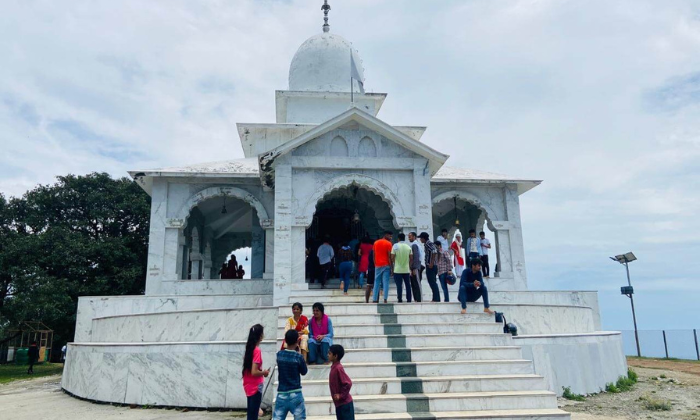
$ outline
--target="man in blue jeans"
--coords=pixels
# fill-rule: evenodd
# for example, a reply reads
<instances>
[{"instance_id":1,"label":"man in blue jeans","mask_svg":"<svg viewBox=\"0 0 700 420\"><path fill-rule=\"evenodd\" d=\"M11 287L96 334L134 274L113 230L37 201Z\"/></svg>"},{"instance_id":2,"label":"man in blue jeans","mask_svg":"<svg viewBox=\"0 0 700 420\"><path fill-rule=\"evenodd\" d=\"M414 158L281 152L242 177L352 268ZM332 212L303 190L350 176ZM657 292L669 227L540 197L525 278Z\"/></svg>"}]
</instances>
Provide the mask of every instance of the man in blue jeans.
<instances>
[{"instance_id":1,"label":"man in blue jeans","mask_svg":"<svg viewBox=\"0 0 700 420\"><path fill-rule=\"evenodd\" d=\"M374 304L379 302L379 289L383 288L384 303L387 303L389 288L389 281L392 274L391 253L393 247L391 242L393 235L392 231L384 231L384 237L376 241L373 246L375 269L375 279L373 297Z\"/></svg>"},{"instance_id":2,"label":"man in blue jeans","mask_svg":"<svg viewBox=\"0 0 700 420\"><path fill-rule=\"evenodd\" d=\"M423 243L425 252L425 264L428 283L432 292L432 302L440 302L440 296L439 289L437 285L437 273L438 271L436 263L437 255L437 249L434 243L429 240L429 234L426 232L422 232L419 236L421 242Z\"/></svg>"},{"instance_id":3,"label":"man in blue jeans","mask_svg":"<svg viewBox=\"0 0 700 420\"><path fill-rule=\"evenodd\" d=\"M466 306L467 302L476 302L479 298L483 298L484 308L484 312L490 314L494 314L490 307L487 287L483 284L483 280L481 272L481 261L477 259L472 259L470 262L470 269L464 270L461 277L458 297L462 308L461 313L466 315Z\"/></svg>"}]
</instances>

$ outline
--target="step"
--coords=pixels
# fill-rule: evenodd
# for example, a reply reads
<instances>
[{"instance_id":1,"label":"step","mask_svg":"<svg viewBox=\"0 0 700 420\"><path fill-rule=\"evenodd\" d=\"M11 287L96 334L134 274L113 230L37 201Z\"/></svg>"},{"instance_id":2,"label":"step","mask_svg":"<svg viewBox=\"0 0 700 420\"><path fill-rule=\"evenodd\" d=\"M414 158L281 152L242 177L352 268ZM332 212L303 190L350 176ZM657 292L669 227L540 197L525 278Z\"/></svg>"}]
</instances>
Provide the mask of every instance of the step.
<instances>
[{"instance_id":1,"label":"step","mask_svg":"<svg viewBox=\"0 0 700 420\"><path fill-rule=\"evenodd\" d=\"M532 374L521 374L519 375L472 375L420 377L391 377L353 378L352 395L410 394L419 393L471 392L488 391L517 391L537 389L547 389L543 377ZM318 397L328 395L329 391L328 379L309 380L302 378L303 393L305 397Z\"/></svg>"},{"instance_id":2,"label":"step","mask_svg":"<svg viewBox=\"0 0 700 420\"><path fill-rule=\"evenodd\" d=\"M434 312L426 311L421 313L413 313L381 314L377 313L329 315L334 326L342 326L348 324L382 324L386 323L395 324L417 324L429 322L437 325L443 323L480 323L496 325L502 325L495 322L494 316L480 312L469 312L465 315L458 312ZM284 327L290 315L284 313L278 317L278 327Z\"/></svg>"},{"instance_id":3,"label":"step","mask_svg":"<svg viewBox=\"0 0 700 420\"><path fill-rule=\"evenodd\" d=\"M463 411L425 412L408 412L388 413L355 414L355 420L463 420L566 420L570 420L570 413L557 409L522 409L520 410L485 410ZM336 420L335 416L327 415L325 416L308 416L306 420ZM291 415L287 417L292 419Z\"/></svg>"},{"instance_id":4,"label":"step","mask_svg":"<svg viewBox=\"0 0 700 420\"><path fill-rule=\"evenodd\" d=\"M532 361L521 359L485 360L432 361L408 362L351 362L344 359L343 365L348 375L353 379L362 378L389 377L435 377L455 375L497 375L534 374ZM330 365L310 365L305 380L327 380L330 372Z\"/></svg>"},{"instance_id":5,"label":"step","mask_svg":"<svg viewBox=\"0 0 700 420\"><path fill-rule=\"evenodd\" d=\"M523 358L520 346L481 346L447 347L434 346L436 347L410 348L384 348L346 349L345 356L343 362L352 362L356 363L367 362L414 362L429 361L433 362L446 361L489 360L498 360L519 359Z\"/></svg>"},{"instance_id":6,"label":"step","mask_svg":"<svg viewBox=\"0 0 700 420\"><path fill-rule=\"evenodd\" d=\"M350 324L334 325L334 333L340 336L372 335L393 334L447 334L470 333L502 333L502 325L495 323L468 323L419 323L383 324L379 323L375 324L366 324L362 323L354 324ZM279 326L278 329L277 338L284 338L284 327Z\"/></svg>"},{"instance_id":7,"label":"step","mask_svg":"<svg viewBox=\"0 0 700 420\"><path fill-rule=\"evenodd\" d=\"M400 347L417 348L415 347L448 346L491 346L512 345L512 336L501 333L460 333L458 334L415 334L393 335L363 335L345 336L335 335L333 338L333 344L339 344L348 349L387 347L391 348ZM282 339L278 338L278 345L282 345Z\"/></svg>"},{"instance_id":8,"label":"step","mask_svg":"<svg viewBox=\"0 0 700 420\"><path fill-rule=\"evenodd\" d=\"M351 314L350 315L362 314L391 313L399 314L432 312L441 313L455 313L460 314L461 308L459 302L446 302L398 303L390 301L388 304L378 303L349 303L323 302L325 309L325 313L330 316ZM467 309L468 313L483 313L483 304L480 302L469 303ZM311 313L311 308L312 304L304 304L305 309L309 308L306 312ZM483 314L488 316L492 319L496 319L493 315ZM291 307L288 312L291 313Z\"/></svg>"},{"instance_id":9,"label":"step","mask_svg":"<svg viewBox=\"0 0 700 420\"><path fill-rule=\"evenodd\" d=\"M355 412L360 414L369 413L424 412L445 411L513 409L557 409L557 403L556 394L549 391L490 391L486 392L425 393L421 394L367 395L361 395L353 396ZM330 395L320 397L305 397L305 403L307 415L311 416L330 415L335 413L335 408Z\"/></svg>"}]
</instances>

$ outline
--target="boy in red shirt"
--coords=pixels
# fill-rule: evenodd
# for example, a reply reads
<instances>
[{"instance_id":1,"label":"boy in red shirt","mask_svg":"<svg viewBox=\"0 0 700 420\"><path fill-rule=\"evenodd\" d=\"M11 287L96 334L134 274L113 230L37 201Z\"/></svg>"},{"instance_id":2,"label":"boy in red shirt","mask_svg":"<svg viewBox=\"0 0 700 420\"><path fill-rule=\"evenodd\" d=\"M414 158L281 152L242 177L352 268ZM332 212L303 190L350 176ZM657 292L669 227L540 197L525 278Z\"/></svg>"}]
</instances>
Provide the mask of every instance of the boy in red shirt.
<instances>
[{"instance_id":1,"label":"boy in red shirt","mask_svg":"<svg viewBox=\"0 0 700 420\"><path fill-rule=\"evenodd\" d=\"M344 355L344 348L340 345L335 344L330 347L328 354L328 360L332 362L329 378L329 385L332 398L336 408L336 416L337 420L355 420L353 399L350 394L350 390L352 386L352 382L340 362Z\"/></svg>"}]
</instances>

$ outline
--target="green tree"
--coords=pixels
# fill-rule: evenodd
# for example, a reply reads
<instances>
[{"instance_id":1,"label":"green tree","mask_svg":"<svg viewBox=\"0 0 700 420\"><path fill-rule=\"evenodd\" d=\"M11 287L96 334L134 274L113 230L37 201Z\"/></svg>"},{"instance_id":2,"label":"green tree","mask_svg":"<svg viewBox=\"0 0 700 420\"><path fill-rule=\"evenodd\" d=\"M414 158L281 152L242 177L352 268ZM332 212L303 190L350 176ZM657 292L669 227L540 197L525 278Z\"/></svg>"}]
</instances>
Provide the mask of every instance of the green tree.
<instances>
[{"instance_id":1,"label":"green tree","mask_svg":"<svg viewBox=\"0 0 700 420\"><path fill-rule=\"evenodd\" d=\"M41 321L55 330L54 341L57 345L73 339L78 296L141 294L145 286L150 208L150 198L129 178L113 179L106 173L94 173L86 176L67 175L57 178L58 182L52 185L40 185L20 198L7 199L0 195L0 311L0 325L11 325L27 320Z\"/></svg>"}]
</instances>

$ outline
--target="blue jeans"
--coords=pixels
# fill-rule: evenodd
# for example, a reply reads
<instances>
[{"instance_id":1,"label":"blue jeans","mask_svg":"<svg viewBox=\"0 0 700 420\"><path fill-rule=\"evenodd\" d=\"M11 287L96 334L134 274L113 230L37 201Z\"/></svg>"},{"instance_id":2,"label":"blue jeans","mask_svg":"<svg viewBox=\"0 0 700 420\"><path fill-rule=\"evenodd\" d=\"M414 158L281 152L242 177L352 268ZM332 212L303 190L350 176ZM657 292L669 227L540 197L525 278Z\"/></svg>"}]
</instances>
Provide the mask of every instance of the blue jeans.
<instances>
[{"instance_id":1,"label":"blue jeans","mask_svg":"<svg viewBox=\"0 0 700 420\"><path fill-rule=\"evenodd\" d=\"M339 268L339 272L340 278L344 285L344 292L348 291L350 280L350 276L352 272L353 267L353 263L350 261L340 262Z\"/></svg>"},{"instance_id":2,"label":"blue jeans","mask_svg":"<svg viewBox=\"0 0 700 420\"><path fill-rule=\"evenodd\" d=\"M351 402L347 403L335 408L336 412L336 420L354 420L355 418L354 408L354 404L351 400Z\"/></svg>"},{"instance_id":3,"label":"blue jeans","mask_svg":"<svg viewBox=\"0 0 700 420\"><path fill-rule=\"evenodd\" d=\"M440 302L440 295L436 280L437 272L437 267L434 266L433 268L426 267L426 273L428 282L432 292L432 302Z\"/></svg>"},{"instance_id":4,"label":"blue jeans","mask_svg":"<svg viewBox=\"0 0 700 420\"><path fill-rule=\"evenodd\" d=\"M398 302L402 302L402 291L404 285L406 289L406 299L409 304L412 300L412 293L410 279L410 273L394 273L394 278L397 288L397 292Z\"/></svg>"},{"instance_id":5,"label":"blue jeans","mask_svg":"<svg viewBox=\"0 0 700 420\"><path fill-rule=\"evenodd\" d=\"M444 302L449 302L449 294L447 280L446 282L447 273L443 273L439 275L439 277L440 283L443 291L444 297Z\"/></svg>"},{"instance_id":6,"label":"blue jeans","mask_svg":"<svg viewBox=\"0 0 700 420\"><path fill-rule=\"evenodd\" d=\"M363 272L359 274L358 281L360 288L363 288L365 284L366 275L367 274Z\"/></svg>"},{"instance_id":7,"label":"blue jeans","mask_svg":"<svg viewBox=\"0 0 700 420\"><path fill-rule=\"evenodd\" d=\"M320 364L328 362L328 352L331 345L327 342L322 341L320 343L310 339L308 342L308 350L309 348L308 359L309 363L318 363Z\"/></svg>"},{"instance_id":8,"label":"blue jeans","mask_svg":"<svg viewBox=\"0 0 700 420\"><path fill-rule=\"evenodd\" d=\"M375 267L375 279L373 295L373 301L378 303L379 297L379 289L383 287L383 294L385 302L388 299L389 287L390 270L391 270L390 266L384 266L380 267Z\"/></svg>"},{"instance_id":9,"label":"blue jeans","mask_svg":"<svg viewBox=\"0 0 700 420\"><path fill-rule=\"evenodd\" d=\"M288 413L291 412L294 417L294 420L302 420L306 419L306 412L304 400L302 392L283 393L278 393L276 398L274 411L272 416L273 420L282 420L286 419Z\"/></svg>"},{"instance_id":10,"label":"blue jeans","mask_svg":"<svg viewBox=\"0 0 700 420\"><path fill-rule=\"evenodd\" d=\"M486 308L490 307L488 295L488 290L486 286L482 283L478 290L473 284L465 281L461 281L458 296L462 309L466 309L466 302L476 302L480 297L483 298L484 307Z\"/></svg>"}]
</instances>

